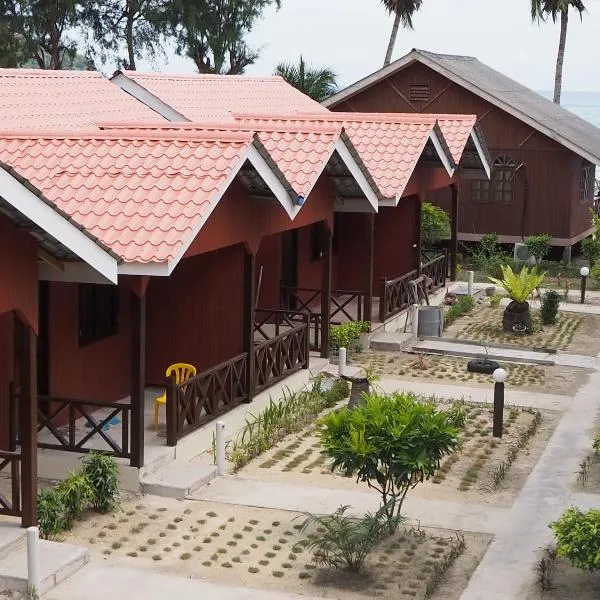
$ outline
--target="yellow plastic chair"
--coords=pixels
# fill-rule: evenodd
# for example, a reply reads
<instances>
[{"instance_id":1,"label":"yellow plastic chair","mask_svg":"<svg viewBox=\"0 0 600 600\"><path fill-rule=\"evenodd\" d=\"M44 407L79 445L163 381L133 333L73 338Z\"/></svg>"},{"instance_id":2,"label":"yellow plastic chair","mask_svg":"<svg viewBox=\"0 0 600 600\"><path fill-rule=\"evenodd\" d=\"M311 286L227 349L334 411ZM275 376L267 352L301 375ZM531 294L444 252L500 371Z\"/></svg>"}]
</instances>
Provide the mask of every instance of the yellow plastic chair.
<instances>
[{"instance_id":1,"label":"yellow plastic chair","mask_svg":"<svg viewBox=\"0 0 600 600\"><path fill-rule=\"evenodd\" d=\"M174 375L176 384L180 384L188 379L196 375L196 369L193 365L185 363L175 363L168 367L166 371L166 378L170 377ZM166 404L166 389L163 394L155 399L154 424L154 431L158 431L158 423L160 404Z\"/></svg>"}]
</instances>

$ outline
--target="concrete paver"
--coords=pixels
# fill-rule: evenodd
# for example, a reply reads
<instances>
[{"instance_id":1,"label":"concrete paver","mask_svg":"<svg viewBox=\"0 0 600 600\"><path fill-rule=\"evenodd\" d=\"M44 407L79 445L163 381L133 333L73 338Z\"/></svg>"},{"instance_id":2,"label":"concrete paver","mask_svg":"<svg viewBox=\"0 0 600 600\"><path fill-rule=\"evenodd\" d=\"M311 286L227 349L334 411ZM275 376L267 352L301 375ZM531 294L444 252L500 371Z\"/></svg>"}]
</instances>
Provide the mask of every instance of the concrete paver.
<instances>
[{"instance_id":1,"label":"concrete paver","mask_svg":"<svg viewBox=\"0 0 600 600\"><path fill-rule=\"evenodd\" d=\"M275 482L268 482L234 476L226 476L218 479L192 496L193 499L214 502L293 511L325 514L334 512L340 505L350 505L352 514L359 516L376 511L380 505L380 497L375 491L333 489ZM494 534L501 529L508 514L508 509L472 503L436 500L408 495L403 507L403 514L412 522L419 521L433 527L458 529L468 531Z\"/></svg>"}]
</instances>

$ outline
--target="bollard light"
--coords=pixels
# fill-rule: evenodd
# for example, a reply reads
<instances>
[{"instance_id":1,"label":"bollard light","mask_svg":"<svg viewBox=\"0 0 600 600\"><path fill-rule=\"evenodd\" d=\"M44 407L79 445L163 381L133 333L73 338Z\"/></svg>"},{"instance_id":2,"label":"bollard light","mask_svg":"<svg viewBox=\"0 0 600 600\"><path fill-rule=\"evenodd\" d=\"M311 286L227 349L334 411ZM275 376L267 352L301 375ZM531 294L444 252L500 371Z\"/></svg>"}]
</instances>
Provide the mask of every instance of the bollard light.
<instances>
[{"instance_id":1,"label":"bollard light","mask_svg":"<svg viewBox=\"0 0 600 600\"><path fill-rule=\"evenodd\" d=\"M222 421L217 421L216 424L215 447L216 461L217 471L218 475L226 475L226 451L225 428L225 423Z\"/></svg>"},{"instance_id":2,"label":"bollard light","mask_svg":"<svg viewBox=\"0 0 600 600\"><path fill-rule=\"evenodd\" d=\"M342 377L345 373L346 364L347 360L347 349L344 347L340 347L338 351L338 377Z\"/></svg>"},{"instance_id":3,"label":"bollard light","mask_svg":"<svg viewBox=\"0 0 600 600\"><path fill-rule=\"evenodd\" d=\"M590 272L589 268L584 266L580 269L581 283L581 296L580 303L584 305L585 298L587 278Z\"/></svg>"},{"instance_id":4,"label":"bollard light","mask_svg":"<svg viewBox=\"0 0 600 600\"><path fill-rule=\"evenodd\" d=\"M496 437L501 438L503 433L503 422L504 400L504 383L506 380L508 375L506 369L499 368L493 371L492 376L495 382L494 389L494 403L493 426L493 436Z\"/></svg>"},{"instance_id":5,"label":"bollard light","mask_svg":"<svg viewBox=\"0 0 600 600\"><path fill-rule=\"evenodd\" d=\"M41 580L40 573L40 550L39 531L38 527L33 526L27 528L26 532L27 548L27 569L28 591L28 597L35 598L39 598Z\"/></svg>"}]
</instances>

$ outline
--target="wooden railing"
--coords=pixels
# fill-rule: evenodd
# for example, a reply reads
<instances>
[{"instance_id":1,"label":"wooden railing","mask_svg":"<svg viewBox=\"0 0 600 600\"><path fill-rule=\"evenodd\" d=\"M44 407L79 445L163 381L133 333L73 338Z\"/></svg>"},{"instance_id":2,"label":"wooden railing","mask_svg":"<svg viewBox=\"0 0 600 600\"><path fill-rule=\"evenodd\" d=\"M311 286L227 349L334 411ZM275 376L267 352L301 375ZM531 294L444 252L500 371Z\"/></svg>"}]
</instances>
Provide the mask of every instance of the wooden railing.
<instances>
[{"instance_id":1,"label":"wooden railing","mask_svg":"<svg viewBox=\"0 0 600 600\"><path fill-rule=\"evenodd\" d=\"M363 319L370 320L370 316L364 314L364 307L366 299L366 295L363 291L333 290L332 292L330 318L332 323L337 324L344 321L362 321ZM287 286L281 287L282 297L282 305L285 307L294 307L298 310L306 311L312 314L320 313L321 295L321 290L309 288L299 288Z\"/></svg>"},{"instance_id":2,"label":"wooden railing","mask_svg":"<svg viewBox=\"0 0 600 600\"><path fill-rule=\"evenodd\" d=\"M423 260L425 261L421 268L421 273L432 280L432 285L428 288L428 292L436 291L445 287L447 274L447 250L429 250L423 252Z\"/></svg>"},{"instance_id":3,"label":"wooden railing","mask_svg":"<svg viewBox=\"0 0 600 600\"><path fill-rule=\"evenodd\" d=\"M84 400L38 396L38 447L80 453L84 453L94 450L101 450L116 457L131 458L130 441L130 423L131 405L123 403L103 403ZM120 417L121 425L120 442L105 431L116 417ZM49 432L55 441L51 442L40 440L40 434ZM100 409L109 411L101 418L94 412Z\"/></svg>"},{"instance_id":4,"label":"wooden railing","mask_svg":"<svg viewBox=\"0 0 600 600\"><path fill-rule=\"evenodd\" d=\"M392 280L383 279L379 300L379 320L382 324L389 318L406 309L414 300L414 290L410 282L418 276L417 270L414 270Z\"/></svg>"},{"instance_id":5,"label":"wooden railing","mask_svg":"<svg viewBox=\"0 0 600 600\"><path fill-rule=\"evenodd\" d=\"M8 468L11 485L11 498L9 499L0 492L0 515L17 517L22 516L20 474L21 458L20 453L12 451L0 451L0 475Z\"/></svg>"},{"instance_id":6,"label":"wooden railing","mask_svg":"<svg viewBox=\"0 0 600 600\"><path fill-rule=\"evenodd\" d=\"M248 353L243 353L177 385L173 378L167 381L167 445L175 445L180 438L192 432L221 414L247 400L248 396Z\"/></svg>"},{"instance_id":7,"label":"wooden railing","mask_svg":"<svg viewBox=\"0 0 600 600\"><path fill-rule=\"evenodd\" d=\"M260 336L263 341L267 341L303 323L308 319L310 330L310 350L319 350L321 338L321 317L320 313L311 313L306 311L302 311L275 309L256 309L255 326L255 337ZM269 334L274 331L274 335Z\"/></svg>"},{"instance_id":8,"label":"wooden railing","mask_svg":"<svg viewBox=\"0 0 600 600\"><path fill-rule=\"evenodd\" d=\"M258 392L282 379L297 370L303 368L308 368L309 362L309 315L305 315L305 322L267 341L257 344L254 349L255 357L255 390Z\"/></svg>"}]
</instances>

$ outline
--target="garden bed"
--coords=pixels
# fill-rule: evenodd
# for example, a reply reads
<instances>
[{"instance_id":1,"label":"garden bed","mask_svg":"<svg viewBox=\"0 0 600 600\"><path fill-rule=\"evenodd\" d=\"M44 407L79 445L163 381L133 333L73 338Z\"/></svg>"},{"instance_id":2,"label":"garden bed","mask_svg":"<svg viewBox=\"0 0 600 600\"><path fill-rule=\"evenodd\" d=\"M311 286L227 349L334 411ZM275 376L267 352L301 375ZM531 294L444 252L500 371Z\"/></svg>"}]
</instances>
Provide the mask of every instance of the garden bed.
<instances>
[{"instance_id":1,"label":"garden bed","mask_svg":"<svg viewBox=\"0 0 600 600\"><path fill-rule=\"evenodd\" d=\"M434 382L445 382L473 386L491 386L493 382L490 375L467 372L467 359L448 356L426 355L421 356L409 353L368 351L356 356L353 360L353 364L372 370L374 374L383 377L397 377L402 379L427 380ZM529 364L508 363L499 361L509 374L507 385L520 390L527 390L558 394L571 395L588 380L589 372L585 369L556 366L544 366Z\"/></svg>"},{"instance_id":2,"label":"garden bed","mask_svg":"<svg viewBox=\"0 0 600 600\"><path fill-rule=\"evenodd\" d=\"M303 543L307 535L298 531L304 517L294 512L201 502L181 501L148 496L124 503L122 514L100 516L94 515L77 524L67 541L89 545L93 560L102 560L109 564L166 572L187 577L201 577L226 584L337 599L361 600L375 596L384 599L411 598L424 599L428 587L433 588L437 578L439 584L429 597L450 600L457 600L486 549L491 536L435 529L406 530L401 526L397 533L383 541L370 555L362 573L355 575L314 565ZM445 567L453 554L458 554L451 566ZM319 530L306 532L311 535L319 535Z\"/></svg>"},{"instance_id":3,"label":"garden bed","mask_svg":"<svg viewBox=\"0 0 600 600\"><path fill-rule=\"evenodd\" d=\"M504 415L505 433L501 439L492 438L492 408L488 405L467 404L467 421L462 433L463 443L462 451L451 456L444 461L439 472L430 481L418 486L411 492L411 496L457 501L480 502L503 506L511 505L537 461L560 418L559 412L547 411L540 412L524 408L507 408ZM264 480L336 488L358 489L355 478L348 478L339 473L331 473L326 457L320 452L321 447L313 425L298 435L289 436L278 445L251 462L239 473L243 476ZM447 408L449 404L441 403Z\"/></svg>"}]
</instances>

